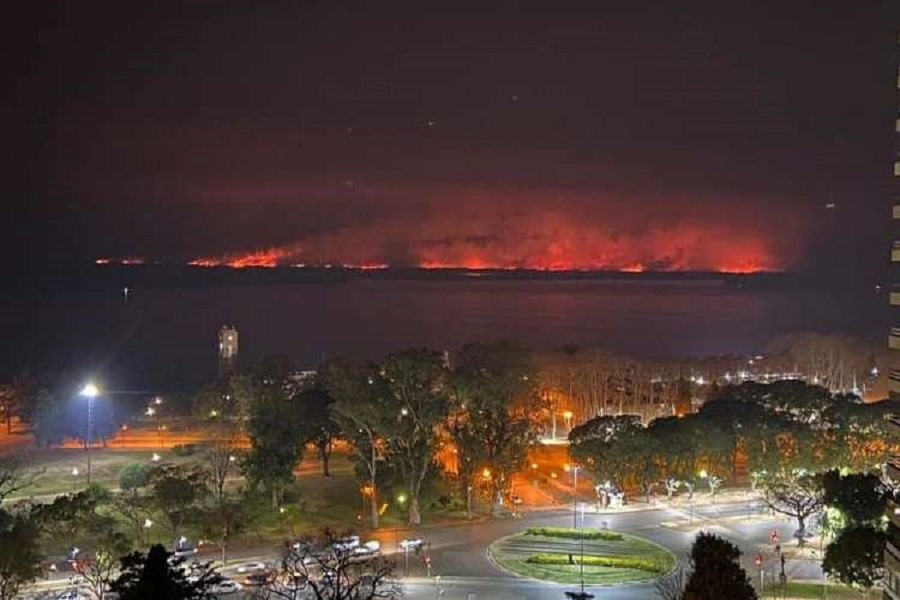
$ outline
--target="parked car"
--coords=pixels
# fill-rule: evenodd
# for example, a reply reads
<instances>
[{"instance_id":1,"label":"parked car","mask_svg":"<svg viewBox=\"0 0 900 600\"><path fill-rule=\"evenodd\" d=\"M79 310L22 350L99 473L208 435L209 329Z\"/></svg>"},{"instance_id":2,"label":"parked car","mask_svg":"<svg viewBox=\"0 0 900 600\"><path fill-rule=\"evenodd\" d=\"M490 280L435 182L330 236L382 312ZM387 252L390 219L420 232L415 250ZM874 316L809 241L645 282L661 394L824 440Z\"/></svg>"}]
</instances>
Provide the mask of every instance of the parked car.
<instances>
[{"instance_id":1,"label":"parked car","mask_svg":"<svg viewBox=\"0 0 900 600\"><path fill-rule=\"evenodd\" d=\"M66 590L56 597L59 600L88 600L86 596L83 595L76 590Z\"/></svg>"}]
</instances>

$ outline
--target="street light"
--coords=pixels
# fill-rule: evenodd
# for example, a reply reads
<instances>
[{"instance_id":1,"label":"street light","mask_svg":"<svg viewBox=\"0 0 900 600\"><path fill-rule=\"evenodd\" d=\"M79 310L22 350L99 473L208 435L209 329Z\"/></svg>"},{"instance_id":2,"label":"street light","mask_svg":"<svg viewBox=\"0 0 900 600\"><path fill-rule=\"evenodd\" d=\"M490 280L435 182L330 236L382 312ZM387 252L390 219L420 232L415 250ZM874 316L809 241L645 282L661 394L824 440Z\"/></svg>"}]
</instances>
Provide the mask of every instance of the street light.
<instances>
[{"instance_id":1,"label":"street light","mask_svg":"<svg viewBox=\"0 0 900 600\"><path fill-rule=\"evenodd\" d=\"M409 576L409 543L404 544L404 551L405 561L404 572L405 576ZM406 495L401 493L397 497L396 499L401 508L401 515L404 506L407 499ZM397 531L395 528L395 540L397 537ZM398 524L398 530L399 528L399 522Z\"/></svg>"},{"instance_id":2,"label":"street light","mask_svg":"<svg viewBox=\"0 0 900 600\"><path fill-rule=\"evenodd\" d=\"M688 482L684 482L687 487L689 491L689 502L690 510L689 523L692 524L694 515L694 491L696 483L693 479L692 481Z\"/></svg>"},{"instance_id":3,"label":"street light","mask_svg":"<svg viewBox=\"0 0 900 600\"><path fill-rule=\"evenodd\" d=\"M87 398L87 485L90 486L91 482L91 458L92 436L92 414L94 398L99 395L99 388L92 382L88 382L83 387L79 393L80 396Z\"/></svg>"},{"instance_id":4,"label":"street light","mask_svg":"<svg viewBox=\"0 0 900 600\"><path fill-rule=\"evenodd\" d=\"M564 420L565 418L567 430L571 430L571 425L573 416L573 412L569 410L565 410L563 414Z\"/></svg>"},{"instance_id":5,"label":"street light","mask_svg":"<svg viewBox=\"0 0 900 600\"><path fill-rule=\"evenodd\" d=\"M568 472L573 471L573 525L576 530L578 529L577 520L577 491L578 471L580 467L577 465L564 464L564 471Z\"/></svg>"}]
</instances>

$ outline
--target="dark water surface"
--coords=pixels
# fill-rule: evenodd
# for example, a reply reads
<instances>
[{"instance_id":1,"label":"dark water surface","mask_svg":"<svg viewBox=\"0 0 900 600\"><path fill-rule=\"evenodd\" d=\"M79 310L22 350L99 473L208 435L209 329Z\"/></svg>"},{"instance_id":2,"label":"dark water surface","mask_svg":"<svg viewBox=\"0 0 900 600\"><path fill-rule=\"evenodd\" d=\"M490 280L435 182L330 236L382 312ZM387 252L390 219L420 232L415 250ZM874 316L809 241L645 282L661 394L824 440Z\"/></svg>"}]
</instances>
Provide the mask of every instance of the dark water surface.
<instances>
[{"instance_id":1,"label":"dark water surface","mask_svg":"<svg viewBox=\"0 0 900 600\"><path fill-rule=\"evenodd\" d=\"M239 327L241 360L248 363L266 353L283 352L305 365L314 366L321 357L339 354L359 358L376 358L401 347L422 346L453 349L473 340L511 339L539 348L596 344L637 356L743 354L757 352L776 336L795 331L851 334L879 344L884 335L888 313L886 296L861 287L838 292L804 289L794 286L732 286L717 280L451 279L394 279L358 277L327 281L210 285L135 286L131 302L125 304L120 287L110 282L5 293L0 304L0 326L4 332L3 368L7 375L27 364L34 370L65 368L82 371L100 370L121 385L144 386L194 385L215 374L216 333L224 323Z\"/></svg>"}]
</instances>

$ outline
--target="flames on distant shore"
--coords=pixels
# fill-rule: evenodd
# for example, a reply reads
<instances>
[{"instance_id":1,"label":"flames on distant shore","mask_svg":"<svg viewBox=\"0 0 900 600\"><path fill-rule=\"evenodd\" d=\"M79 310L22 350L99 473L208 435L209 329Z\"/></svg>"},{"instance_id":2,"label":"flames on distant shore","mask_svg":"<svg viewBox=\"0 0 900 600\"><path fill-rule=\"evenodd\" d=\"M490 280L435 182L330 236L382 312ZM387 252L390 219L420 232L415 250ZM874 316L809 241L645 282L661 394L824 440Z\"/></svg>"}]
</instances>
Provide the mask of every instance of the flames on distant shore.
<instances>
[{"instance_id":1,"label":"flames on distant shore","mask_svg":"<svg viewBox=\"0 0 900 600\"><path fill-rule=\"evenodd\" d=\"M406 190L401 194L385 189L382 194L391 202L370 200L310 203L293 230L281 223L271 231L282 238L295 234L295 241L274 245L262 245L246 250L248 239L264 239L259 225L248 224L244 239L233 238L231 250L190 259L188 264L198 267L262 268L285 267L343 268L363 271L396 268L563 271L681 272L759 273L785 271L794 264L803 247L806 221L790 213L772 209L773 203L672 196L668 198L610 198L560 191L520 191L462 190L455 193ZM272 213L273 220L284 213Z\"/></svg>"},{"instance_id":2,"label":"flames on distant shore","mask_svg":"<svg viewBox=\"0 0 900 600\"><path fill-rule=\"evenodd\" d=\"M748 233L715 231L696 227L647 232L637 235L593 239L580 233L541 235L533 232L506 236L467 235L461 236L422 237L406 247L398 248L391 228L342 231L315 237L291 245L195 259L188 264L200 267L265 268L283 266L376 270L392 267L415 267L429 269L572 271L668 272L689 271L707 271L729 273L756 273L782 270L785 266L761 238Z\"/></svg>"}]
</instances>

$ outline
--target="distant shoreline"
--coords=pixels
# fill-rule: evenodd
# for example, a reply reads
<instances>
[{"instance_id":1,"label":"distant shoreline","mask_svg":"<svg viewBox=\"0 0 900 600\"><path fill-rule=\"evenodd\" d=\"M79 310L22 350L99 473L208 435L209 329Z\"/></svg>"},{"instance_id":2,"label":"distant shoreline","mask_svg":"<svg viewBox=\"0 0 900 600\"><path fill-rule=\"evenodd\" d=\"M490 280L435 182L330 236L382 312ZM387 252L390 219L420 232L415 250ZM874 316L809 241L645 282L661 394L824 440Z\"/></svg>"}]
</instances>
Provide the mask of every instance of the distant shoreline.
<instances>
[{"instance_id":1,"label":"distant shoreline","mask_svg":"<svg viewBox=\"0 0 900 600\"><path fill-rule=\"evenodd\" d=\"M540 281L681 282L720 284L736 287L779 287L794 280L796 276L771 272L748 274L690 271L651 271L637 272L590 270L479 269L396 267L367 269L339 266L263 267L195 266L171 263L131 264L69 264L59 263L6 279L19 287L49 289L61 286L81 287L109 283L139 287L186 287L214 285L274 285L315 283L322 284L369 280L388 281L454 281L459 282L500 281L517 282Z\"/></svg>"},{"instance_id":2,"label":"distant shoreline","mask_svg":"<svg viewBox=\"0 0 900 600\"><path fill-rule=\"evenodd\" d=\"M56 291L61 288L78 289L114 286L141 289L163 288L311 284L344 284L361 281L406 282L454 282L458 283L501 282L519 283L536 282L588 282L721 285L732 289L797 289L846 291L882 293L872 281L823 279L798 273L778 272L764 272L745 274L705 271L645 271L641 272L585 270L482 269L395 267L369 269L342 266L266 267L193 266L181 263L160 263L140 264L53 263L36 270L9 275L5 280L8 286L23 290Z\"/></svg>"}]
</instances>

